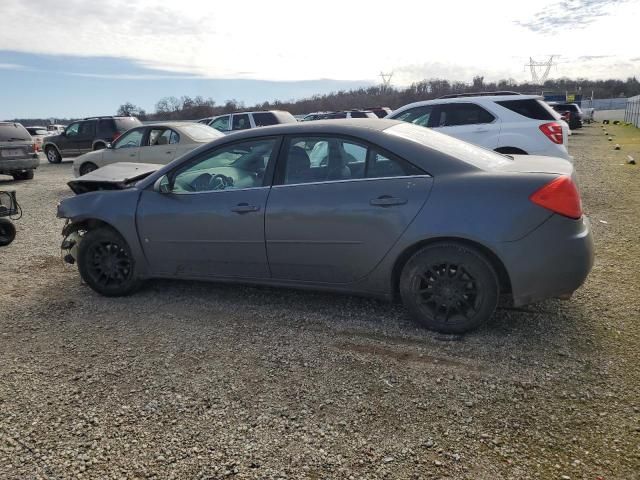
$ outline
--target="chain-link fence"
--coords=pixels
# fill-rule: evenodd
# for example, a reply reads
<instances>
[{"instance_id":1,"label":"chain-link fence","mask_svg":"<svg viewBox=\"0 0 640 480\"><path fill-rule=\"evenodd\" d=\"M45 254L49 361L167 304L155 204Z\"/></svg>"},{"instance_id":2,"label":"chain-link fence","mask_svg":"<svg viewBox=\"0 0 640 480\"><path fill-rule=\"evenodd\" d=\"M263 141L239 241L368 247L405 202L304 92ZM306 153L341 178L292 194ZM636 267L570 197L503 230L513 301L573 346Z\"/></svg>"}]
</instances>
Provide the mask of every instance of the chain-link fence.
<instances>
[{"instance_id":1,"label":"chain-link fence","mask_svg":"<svg viewBox=\"0 0 640 480\"><path fill-rule=\"evenodd\" d=\"M624 121L630 123L634 124L635 126L640 128L640 95L628 98L626 105Z\"/></svg>"}]
</instances>

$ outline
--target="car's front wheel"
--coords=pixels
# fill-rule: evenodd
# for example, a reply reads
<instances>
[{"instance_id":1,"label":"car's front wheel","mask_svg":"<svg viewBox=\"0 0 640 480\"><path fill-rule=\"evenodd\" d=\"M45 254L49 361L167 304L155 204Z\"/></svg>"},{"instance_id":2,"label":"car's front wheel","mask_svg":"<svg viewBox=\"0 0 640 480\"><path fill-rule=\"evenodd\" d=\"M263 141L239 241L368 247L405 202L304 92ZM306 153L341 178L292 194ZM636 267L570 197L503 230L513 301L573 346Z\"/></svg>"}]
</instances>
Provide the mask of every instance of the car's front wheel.
<instances>
[{"instance_id":1,"label":"car's front wheel","mask_svg":"<svg viewBox=\"0 0 640 480\"><path fill-rule=\"evenodd\" d=\"M57 150L56 148L49 146L51 147L47 147L45 152L48 162L53 164L60 163L62 159L61 155L60 154Z\"/></svg>"},{"instance_id":2,"label":"car's front wheel","mask_svg":"<svg viewBox=\"0 0 640 480\"><path fill-rule=\"evenodd\" d=\"M497 305L499 294L499 284L496 272L486 257L475 249L461 244L445 243L426 246L414 254L406 263L401 273L400 282L400 293L404 304L414 319L429 329L445 333L462 333L476 328L491 317Z\"/></svg>"},{"instance_id":3,"label":"car's front wheel","mask_svg":"<svg viewBox=\"0 0 640 480\"><path fill-rule=\"evenodd\" d=\"M85 162L80 166L79 171L80 175L82 176L87 174L98 169L98 166L91 162Z\"/></svg>"},{"instance_id":4,"label":"car's front wheel","mask_svg":"<svg viewBox=\"0 0 640 480\"><path fill-rule=\"evenodd\" d=\"M83 280L95 291L106 296L123 296L134 292L141 285L136 273L135 262L128 245L122 236L110 228L104 227L87 232L83 237L78 248L78 269Z\"/></svg>"}]
</instances>

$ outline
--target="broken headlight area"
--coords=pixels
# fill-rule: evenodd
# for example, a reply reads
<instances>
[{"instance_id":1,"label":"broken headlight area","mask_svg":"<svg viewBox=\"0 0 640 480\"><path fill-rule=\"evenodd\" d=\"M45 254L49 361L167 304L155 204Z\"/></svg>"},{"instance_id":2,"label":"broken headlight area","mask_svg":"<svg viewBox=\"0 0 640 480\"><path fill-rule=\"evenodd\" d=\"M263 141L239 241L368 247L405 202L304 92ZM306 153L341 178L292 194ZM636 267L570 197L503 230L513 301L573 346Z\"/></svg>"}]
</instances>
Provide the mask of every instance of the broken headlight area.
<instances>
[{"instance_id":1,"label":"broken headlight area","mask_svg":"<svg viewBox=\"0 0 640 480\"><path fill-rule=\"evenodd\" d=\"M78 248L83 236L86 232L81 225L75 224L67 220L67 221L62 231L63 239L61 246L62 256L65 263L72 264L76 264L78 253Z\"/></svg>"}]
</instances>

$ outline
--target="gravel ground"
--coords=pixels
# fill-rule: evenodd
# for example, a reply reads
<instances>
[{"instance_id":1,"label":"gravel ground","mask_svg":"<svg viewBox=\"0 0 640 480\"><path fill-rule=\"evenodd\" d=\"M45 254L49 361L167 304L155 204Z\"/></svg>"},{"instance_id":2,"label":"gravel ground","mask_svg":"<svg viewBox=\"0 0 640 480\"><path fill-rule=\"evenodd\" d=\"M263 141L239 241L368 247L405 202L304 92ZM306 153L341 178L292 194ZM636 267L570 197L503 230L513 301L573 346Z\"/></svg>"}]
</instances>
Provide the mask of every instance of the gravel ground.
<instances>
[{"instance_id":1,"label":"gravel ground","mask_svg":"<svg viewBox=\"0 0 640 480\"><path fill-rule=\"evenodd\" d=\"M59 249L61 222L55 219L56 203L69 193L64 183L71 177L70 164L42 165L33 181L11 182L0 179L0 187L16 188L25 212L14 244L0 251L0 479L129 478L215 479L228 477L266 479L377 479L640 479L639 265L640 259L638 200L640 196L640 166L623 165L628 151L614 152L596 124L570 137L587 213L591 216L598 255L590 278L570 301L553 300L521 309L501 308L489 325L463 337L447 337L416 328L401 307L354 297L187 282L154 281L132 298L103 299L81 284L75 268L62 265Z\"/></svg>"}]
</instances>

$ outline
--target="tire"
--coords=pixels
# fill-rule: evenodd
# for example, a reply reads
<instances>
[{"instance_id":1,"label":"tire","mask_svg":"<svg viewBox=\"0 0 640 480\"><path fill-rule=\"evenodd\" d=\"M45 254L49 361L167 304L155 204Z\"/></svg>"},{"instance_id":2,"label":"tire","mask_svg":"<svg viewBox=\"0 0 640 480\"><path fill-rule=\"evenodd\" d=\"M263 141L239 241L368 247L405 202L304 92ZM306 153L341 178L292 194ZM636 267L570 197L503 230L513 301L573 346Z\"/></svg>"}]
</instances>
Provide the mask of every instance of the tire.
<instances>
[{"instance_id":1,"label":"tire","mask_svg":"<svg viewBox=\"0 0 640 480\"><path fill-rule=\"evenodd\" d=\"M50 146L45 149L45 153L48 161L50 162L48 163L56 164L61 162L62 158L60 154L55 147Z\"/></svg>"},{"instance_id":2,"label":"tire","mask_svg":"<svg viewBox=\"0 0 640 480\"><path fill-rule=\"evenodd\" d=\"M6 246L12 243L15 238L16 234L16 229L12 222L6 219L0 218L0 246Z\"/></svg>"},{"instance_id":3,"label":"tire","mask_svg":"<svg viewBox=\"0 0 640 480\"><path fill-rule=\"evenodd\" d=\"M485 322L492 316L499 299L499 281L495 270L485 256L471 247L453 243L429 245L415 253L405 264L400 277L400 292L403 303L413 318L428 329L444 333L459 334L473 330Z\"/></svg>"},{"instance_id":4,"label":"tire","mask_svg":"<svg viewBox=\"0 0 640 480\"><path fill-rule=\"evenodd\" d=\"M26 170L28 171L19 172L12 174L14 180L30 180L34 178L34 170Z\"/></svg>"},{"instance_id":5,"label":"tire","mask_svg":"<svg viewBox=\"0 0 640 480\"><path fill-rule=\"evenodd\" d=\"M95 291L105 296L113 297L129 295L138 289L141 283L136 274L135 262L130 249L123 237L110 228L104 227L87 232L80 242L78 250L78 270L83 280Z\"/></svg>"},{"instance_id":6,"label":"tire","mask_svg":"<svg viewBox=\"0 0 640 480\"><path fill-rule=\"evenodd\" d=\"M86 175L87 174L99 168L98 166L91 162L85 162L80 166L79 171L80 176Z\"/></svg>"},{"instance_id":7,"label":"tire","mask_svg":"<svg viewBox=\"0 0 640 480\"><path fill-rule=\"evenodd\" d=\"M96 143L93 148L94 151L101 150L107 147L106 146L104 143Z\"/></svg>"}]
</instances>

